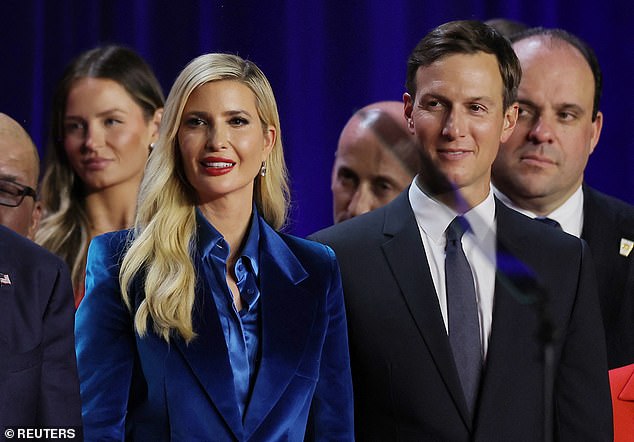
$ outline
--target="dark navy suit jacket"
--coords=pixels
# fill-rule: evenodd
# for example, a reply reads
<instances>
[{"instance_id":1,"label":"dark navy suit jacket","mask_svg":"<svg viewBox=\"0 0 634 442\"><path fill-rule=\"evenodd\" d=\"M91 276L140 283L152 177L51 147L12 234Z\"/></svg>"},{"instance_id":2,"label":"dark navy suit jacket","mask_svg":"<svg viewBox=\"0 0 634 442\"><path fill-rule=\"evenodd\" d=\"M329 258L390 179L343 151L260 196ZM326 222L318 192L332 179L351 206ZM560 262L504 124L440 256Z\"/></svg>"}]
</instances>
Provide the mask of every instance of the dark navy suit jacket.
<instances>
[{"instance_id":1,"label":"dark navy suit jacket","mask_svg":"<svg viewBox=\"0 0 634 442\"><path fill-rule=\"evenodd\" d=\"M584 222L581 236L589 245L597 271L597 283L602 312L607 344L608 365L610 369L634 363L634 250L627 256L620 253L621 239L634 241L634 206L602 193L584 185Z\"/></svg>"},{"instance_id":2,"label":"dark navy suit jacket","mask_svg":"<svg viewBox=\"0 0 634 442\"><path fill-rule=\"evenodd\" d=\"M99 441L129 439L147 441L175 440L192 441L302 441L308 425L312 437L318 440L347 441L353 438L352 411L352 392L344 305L339 270L332 250L320 244L278 233L262 222L260 266L261 314L261 360L252 395L243 420L238 412L226 345L214 302L205 282L200 280L193 311L193 325L197 335L188 346L180 337L173 336L169 345L153 332L142 338L133 332L132 316L121 301L118 278L120 261L125 250L126 231L96 237L89 248L85 296L77 313L76 336L86 439ZM138 283L132 293L138 305L144 294Z\"/></svg>"},{"instance_id":3,"label":"dark navy suit jacket","mask_svg":"<svg viewBox=\"0 0 634 442\"><path fill-rule=\"evenodd\" d=\"M75 359L73 330L74 318L73 294L68 269L62 260L23 237L0 225L0 429L3 435L5 427L52 428L74 429L78 440L81 424L79 386Z\"/></svg>"},{"instance_id":4,"label":"dark navy suit jacket","mask_svg":"<svg viewBox=\"0 0 634 442\"><path fill-rule=\"evenodd\" d=\"M360 441L543 441L544 416L542 347L538 338L541 323L536 294L545 292L549 301L547 311L557 330L554 352L554 386L546 393L553 401L554 441L610 441L612 436L611 404L607 370L605 343L596 290L595 273L587 245L579 239L531 220L496 201L497 241L497 263L492 324L486 361L473 421L468 413L418 227L406 191L389 205L316 233L312 237L333 247L341 268L348 321L355 404L356 439Z\"/></svg>"}]
</instances>

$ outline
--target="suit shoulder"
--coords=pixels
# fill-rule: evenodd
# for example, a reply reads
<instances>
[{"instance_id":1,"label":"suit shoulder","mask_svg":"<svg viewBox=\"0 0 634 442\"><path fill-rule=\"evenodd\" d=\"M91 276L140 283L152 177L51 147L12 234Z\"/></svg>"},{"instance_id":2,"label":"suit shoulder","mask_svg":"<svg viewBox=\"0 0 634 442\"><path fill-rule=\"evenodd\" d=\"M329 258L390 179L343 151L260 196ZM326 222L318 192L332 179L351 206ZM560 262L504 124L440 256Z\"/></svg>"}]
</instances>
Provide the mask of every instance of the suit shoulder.
<instances>
[{"instance_id":1,"label":"suit shoulder","mask_svg":"<svg viewBox=\"0 0 634 442\"><path fill-rule=\"evenodd\" d=\"M309 257L313 259L318 258L329 260L334 256L332 249L326 245L311 239L306 239L285 233L278 233L280 237L293 253L300 258L305 257Z\"/></svg>"},{"instance_id":2,"label":"suit shoulder","mask_svg":"<svg viewBox=\"0 0 634 442\"><path fill-rule=\"evenodd\" d=\"M612 213L629 220L634 220L634 205L628 203L613 196L608 195L588 186L584 186L585 209L593 214L602 214L604 217L606 213Z\"/></svg>"},{"instance_id":3,"label":"suit shoulder","mask_svg":"<svg viewBox=\"0 0 634 442\"><path fill-rule=\"evenodd\" d=\"M132 230L122 230L118 231L110 232L94 237L92 240L89 247L89 255L99 254L105 257L110 257L117 259L121 257L127 248L132 238Z\"/></svg>"},{"instance_id":4,"label":"suit shoulder","mask_svg":"<svg viewBox=\"0 0 634 442\"><path fill-rule=\"evenodd\" d=\"M328 244L337 243L356 242L361 238L367 240L368 233L375 232L381 232L385 219L385 206L367 213L350 219L318 231L308 236L309 239Z\"/></svg>"},{"instance_id":5,"label":"suit shoulder","mask_svg":"<svg viewBox=\"0 0 634 442\"><path fill-rule=\"evenodd\" d=\"M561 252L565 248L570 248L574 250L580 251L584 241L561 230L536 221L500 203L497 208L498 228L498 236L502 244L506 245L517 240L519 236L528 239L522 244L528 248L535 248L545 250Z\"/></svg>"},{"instance_id":6,"label":"suit shoulder","mask_svg":"<svg viewBox=\"0 0 634 442\"><path fill-rule=\"evenodd\" d=\"M3 226L0 226L0 241L2 245L2 249L10 251L12 258L20 256L20 262L24 264L28 264L32 266L37 263L47 267L63 267L65 264L62 259L25 237Z\"/></svg>"}]
</instances>

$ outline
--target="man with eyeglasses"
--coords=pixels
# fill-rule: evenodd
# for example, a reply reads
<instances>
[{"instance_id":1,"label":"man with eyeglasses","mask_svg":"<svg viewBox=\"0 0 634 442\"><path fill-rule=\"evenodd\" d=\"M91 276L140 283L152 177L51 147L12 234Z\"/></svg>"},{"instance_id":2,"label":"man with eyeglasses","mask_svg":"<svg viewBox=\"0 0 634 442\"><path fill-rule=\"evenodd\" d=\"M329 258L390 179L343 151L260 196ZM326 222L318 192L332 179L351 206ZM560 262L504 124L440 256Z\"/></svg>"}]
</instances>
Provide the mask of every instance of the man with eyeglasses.
<instances>
[{"instance_id":1,"label":"man with eyeglasses","mask_svg":"<svg viewBox=\"0 0 634 442\"><path fill-rule=\"evenodd\" d=\"M39 173L39 158L37 150L29 135L17 122L7 115L0 113L0 224L4 225L22 235L32 239L37 229L42 213L42 208L36 197L36 191Z\"/></svg>"},{"instance_id":2,"label":"man with eyeglasses","mask_svg":"<svg viewBox=\"0 0 634 442\"><path fill-rule=\"evenodd\" d=\"M39 160L36 148L26 131L12 118L0 113L0 433L9 439L29 430L45 440L68 438L82 440L81 425L81 405L74 347L74 308L72 287L68 267L61 259L31 241L41 217L41 208L35 197L39 170Z\"/></svg>"}]
</instances>

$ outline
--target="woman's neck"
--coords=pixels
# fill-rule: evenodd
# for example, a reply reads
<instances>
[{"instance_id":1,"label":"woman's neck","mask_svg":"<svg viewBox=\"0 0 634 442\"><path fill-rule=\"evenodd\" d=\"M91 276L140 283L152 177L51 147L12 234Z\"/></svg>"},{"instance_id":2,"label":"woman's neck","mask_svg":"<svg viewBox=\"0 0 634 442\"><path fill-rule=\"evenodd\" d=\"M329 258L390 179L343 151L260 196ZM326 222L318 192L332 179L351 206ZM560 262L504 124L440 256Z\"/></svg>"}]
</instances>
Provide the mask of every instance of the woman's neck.
<instances>
[{"instance_id":1,"label":"woman's neck","mask_svg":"<svg viewBox=\"0 0 634 442\"><path fill-rule=\"evenodd\" d=\"M125 229L131 227L134 222L138 192L138 183L131 183L111 187L95 192L89 193L85 198L85 206L90 225L90 229L91 237L107 232Z\"/></svg>"}]
</instances>

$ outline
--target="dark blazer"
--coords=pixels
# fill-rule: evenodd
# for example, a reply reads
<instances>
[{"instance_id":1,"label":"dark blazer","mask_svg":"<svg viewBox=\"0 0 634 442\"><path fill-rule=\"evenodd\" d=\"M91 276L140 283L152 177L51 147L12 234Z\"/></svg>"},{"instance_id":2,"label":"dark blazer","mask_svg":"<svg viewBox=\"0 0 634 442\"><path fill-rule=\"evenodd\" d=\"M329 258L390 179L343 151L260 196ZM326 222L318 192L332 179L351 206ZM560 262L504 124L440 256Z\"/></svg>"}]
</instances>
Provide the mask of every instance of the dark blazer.
<instances>
[{"instance_id":1,"label":"dark blazer","mask_svg":"<svg viewBox=\"0 0 634 442\"><path fill-rule=\"evenodd\" d=\"M496 201L498 264L491 335L474 420L469 418L418 227L406 191L387 206L319 232L311 237L333 246L341 268L348 320L355 403L356 438L360 441L542 441L544 420L542 347L537 337L540 323L533 297L512 287L532 287L522 270L532 269L549 295L549 311L559 336L554 347L554 389L547 394L554 399L554 440L612 440L611 408L603 334L592 265L587 246L583 241L533 221ZM501 264L507 268L507 273L500 271Z\"/></svg>"},{"instance_id":2,"label":"dark blazer","mask_svg":"<svg viewBox=\"0 0 634 442\"><path fill-rule=\"evenodd\" d=\"M74 349L74 338L73 334L74 314L73 294L68 269L62 260L27 239L0 225L0 430L4 431L4 427L55 428L73 429L77 438L81 425L79 386Z\"/></svg>"},{"instance_id":3,"label":"dark blazer","mask_svg":"<svg viewBox=\"0 0 634 442\"><path fill-rule=\"evenodd\" d=\"M353 439L352 390L344 306L339 270L332 250L320 244L277 233L261 222L260 242L261 360L252 395L243 420L239 414L225 340L215 305L208 285L201 279L193 311L193 325L197 336L187 345L179 336L172 336L170 345L152 332L141 338L134 332L130 313L122 303L118 280L120 260L125 250L126 231L95 237L88 252L86 295L77 312L76 337L86 439L99 441L127 439L145 441L175 440L180 441L302 441L308 423L315 439L344 441ZM132 290L136 308L143 297L142 287L137 283Z\"/></svg>"},{"instance_id":4,"label":"dark blazer","mask_svg":"<svg viewBox=\"0 0 634 442\"><path fill-rule=\"evenodd\" d=\"M634 250L628 257L620 254L621 239L634 241L634 206L602 193L584 185L584 222L581 236L589 245L596 268L599 298L603 315L607 346L608 364L610 369L634 363Z\"/></svg>"}]
</instances>

